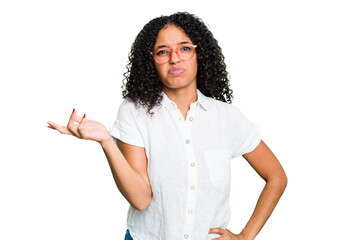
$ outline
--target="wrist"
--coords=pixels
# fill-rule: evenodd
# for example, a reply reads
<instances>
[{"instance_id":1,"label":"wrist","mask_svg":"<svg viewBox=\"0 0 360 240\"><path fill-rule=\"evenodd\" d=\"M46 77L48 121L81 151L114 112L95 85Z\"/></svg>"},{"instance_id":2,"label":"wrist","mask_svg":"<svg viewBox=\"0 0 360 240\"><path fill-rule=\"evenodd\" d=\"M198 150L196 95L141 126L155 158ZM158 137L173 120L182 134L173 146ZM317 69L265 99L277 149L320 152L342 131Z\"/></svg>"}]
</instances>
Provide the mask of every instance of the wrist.
<instances>
[{"instance_id":1,"label":"wrist","mask_svg":"<svg viewBox=\"0 0 360 240\"><path fill-rule=\"evenodd\" d=\"M111 135L109 133L109 136L104 139L100 141L99 140L100 145L104 148L106 146L107 146L113 142L113 139Z\"/></svg>"},{"instance_id":2,"label":"wrist","mask_svg":"<svg viewBox=\"0 0 360 240\"><path fill-rule=\"evenodd\" d=\"M255 239L248 236L248 235L242 232L237 235L237 236L239 240L253 240Z\"/></svg>"}]
</instances>

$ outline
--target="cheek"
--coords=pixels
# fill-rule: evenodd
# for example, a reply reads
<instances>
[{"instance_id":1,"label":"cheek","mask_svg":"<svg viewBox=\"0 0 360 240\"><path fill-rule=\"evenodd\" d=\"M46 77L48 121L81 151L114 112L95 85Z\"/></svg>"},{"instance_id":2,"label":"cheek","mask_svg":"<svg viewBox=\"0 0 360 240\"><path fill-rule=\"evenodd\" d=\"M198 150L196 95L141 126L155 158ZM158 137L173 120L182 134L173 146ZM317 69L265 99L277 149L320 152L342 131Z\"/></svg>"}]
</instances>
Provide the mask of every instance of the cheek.
<instances>
[{"instance_id":1,"label":"cheek","mask_svg":"<svg viewBox=\"0 0 360 240\"><path fill-rule=\"evenodd\" d=\"M197 73L197 69L198 67L196 59L192 62L191 63L189 66L189 69L191 69L192 74L196 74Z\"/></svg>"},{"instance_id":2,"label":"cheek","mask_svg":"<svg viewBox=\"0 0 360 240\"><path fill-rule=\"evenodd\" d=\"M159 76L163 75L164 71L164 66L163 65L155 64L155 68L158 75Z\"/></svg>"},{"instance_id":3,"label":"cheek","mask_svg":"<svg viewBox=\"0 0 360 240\"><path fill-rule=\"evenodd\" d=\"M166 66L165 66L166 64L162 65L155 65L156 69L157 75L158 76L160 81L164 81L167 77L167 73L168 71Z\"/></svg>"}]
</instances>

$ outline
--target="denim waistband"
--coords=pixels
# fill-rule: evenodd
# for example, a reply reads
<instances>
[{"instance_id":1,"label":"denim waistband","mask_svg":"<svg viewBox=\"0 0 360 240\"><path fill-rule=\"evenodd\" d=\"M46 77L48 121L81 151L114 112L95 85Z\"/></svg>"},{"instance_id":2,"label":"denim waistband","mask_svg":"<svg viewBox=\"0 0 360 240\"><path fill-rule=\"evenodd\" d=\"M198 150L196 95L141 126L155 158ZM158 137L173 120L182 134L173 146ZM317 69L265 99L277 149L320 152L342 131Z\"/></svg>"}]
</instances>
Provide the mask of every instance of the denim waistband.
<instances>
[{"instance_id":1,"label":"denim waistband","mask_svg":"<svg viewBox=\"0 0 360 240\"><path fill-rule=\"evenodd\" d=\"M132 236L131 236L128 228L126 231L125 239L123 240L133 240Z\"/></svg>"}]
</instances>

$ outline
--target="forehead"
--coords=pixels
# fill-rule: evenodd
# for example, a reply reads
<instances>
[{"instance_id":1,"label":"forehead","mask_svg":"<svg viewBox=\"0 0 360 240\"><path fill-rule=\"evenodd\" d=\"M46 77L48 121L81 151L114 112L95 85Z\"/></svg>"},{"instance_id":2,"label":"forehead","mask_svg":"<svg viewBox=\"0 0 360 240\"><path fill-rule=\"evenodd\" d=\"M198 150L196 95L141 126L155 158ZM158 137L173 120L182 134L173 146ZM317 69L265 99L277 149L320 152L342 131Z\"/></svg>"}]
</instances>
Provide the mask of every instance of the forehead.
<instances>
[{"instance_id":1,"label":"forehead","mask_svg":"<svg viewBox=\"0 0 360 240\"><path fill-rule=\"evenodd\" d=\"M193 44L189 37L186 34L183 29L177 26L173 25L167 25L162 29L160 30L155 44L155 48L161 45L169 46L175 45L186 42Z\"/></svg>"}]
</instances>

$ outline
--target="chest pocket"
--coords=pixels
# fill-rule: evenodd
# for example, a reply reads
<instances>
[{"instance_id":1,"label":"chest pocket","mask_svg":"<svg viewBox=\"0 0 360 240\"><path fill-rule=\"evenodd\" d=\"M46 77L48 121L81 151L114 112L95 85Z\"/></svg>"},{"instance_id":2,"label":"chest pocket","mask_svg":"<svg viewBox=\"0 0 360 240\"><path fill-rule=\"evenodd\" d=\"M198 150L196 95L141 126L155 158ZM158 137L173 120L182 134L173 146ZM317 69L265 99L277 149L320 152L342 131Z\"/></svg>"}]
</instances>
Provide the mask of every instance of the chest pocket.
<instances>
[{"instance_id":1,"label":"chest pocket","mask_svg":"<svg viewBox=\"0 0 360 240\"><path fill-rule=\"evenodd\" d=\"M204 156L206 161L209 173L210 182L222 191L226 191L230 186L231 180L231 169L230 160L226 152L224 151L214 150L216 151L206 151L204 152Z\"/></svg>"}]
</instances>

